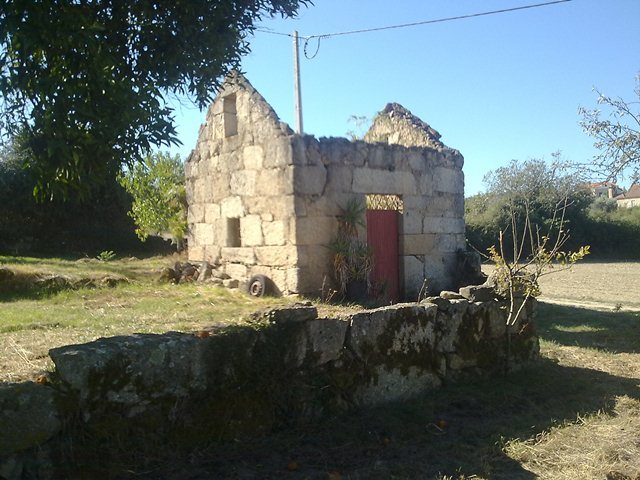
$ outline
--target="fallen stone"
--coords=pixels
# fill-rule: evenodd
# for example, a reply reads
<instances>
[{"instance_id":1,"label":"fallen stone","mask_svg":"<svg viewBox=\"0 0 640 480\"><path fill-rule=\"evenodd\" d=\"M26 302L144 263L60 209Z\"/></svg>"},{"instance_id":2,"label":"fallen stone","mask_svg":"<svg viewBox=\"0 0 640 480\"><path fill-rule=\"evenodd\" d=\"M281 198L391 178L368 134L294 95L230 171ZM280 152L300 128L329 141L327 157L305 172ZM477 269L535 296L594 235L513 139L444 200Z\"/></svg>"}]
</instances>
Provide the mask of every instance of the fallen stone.
<instances>
[{"instance_id":1,"label":"fallen stone","mask_svg":"<svg viewBox=\"0 0 640 480\"><path fill-rule=\"evenodd\" d=\"M197 280L198 282L202 282L208 280L212 275L212 269L213 269L212 265L208 262L207 261L203 261L200 266L198 275Z\"/></svg>"},{"instance_id":2,"label":"fallen stone","mask_svg":"<svg viewBox=\"0 0 640 480\"><path fill-rule=\"evenodd\" d=\"M159 276L158 279L159 282L163 282L167 283L176 281L178 277L177 276L175 269L174 269L170 267L164 267L161 271Z\"/></svg>"},{"instance_id":3,"label":"fallen stone","mask_svg":"<svg viewBox=\"0 0 640 480\"><path fill-rule=\"evenodd\" d=\"M496 294L494 288L490 286L480 285L473 286L468 286L460 288L459 292L461 296L465 298L471 302L484 302L491 301L495 298Z\"/></svg>"},{"instance_id":4,"label":"fallen stone","mask_svg":"<svg viewBox=\"0 0 640 480\"><path fill-rule=\"evenodd\" d=\"M213 269L211 273L211 277L214 278L220 279L221 280L225 280L231 278L229 275L216 269Z\"/></svg>"},{"instance_id":5,"label":"fallen stone","mask_svg":"<svg viewBox=\"0 0 640 480\"><path fill-rule=\"evenodd\" d=\"M222 280L222 285L227 288L232 289L238 288L239 286L239 280L235 279L224 279L226 280Z\"/></svg>"},{"instance_id":6,"label":"fallen stone","mask_svg":"<svg viewBox=\"0 0 640 480\"><path fill-rule=\"evenodd\" d=\"M460 299L464 298L463 296L456 292L450 291L445 291L447 290L440 292L440 297L444 299L451 300L456 299Z\"/></svg>"}]
</instances>

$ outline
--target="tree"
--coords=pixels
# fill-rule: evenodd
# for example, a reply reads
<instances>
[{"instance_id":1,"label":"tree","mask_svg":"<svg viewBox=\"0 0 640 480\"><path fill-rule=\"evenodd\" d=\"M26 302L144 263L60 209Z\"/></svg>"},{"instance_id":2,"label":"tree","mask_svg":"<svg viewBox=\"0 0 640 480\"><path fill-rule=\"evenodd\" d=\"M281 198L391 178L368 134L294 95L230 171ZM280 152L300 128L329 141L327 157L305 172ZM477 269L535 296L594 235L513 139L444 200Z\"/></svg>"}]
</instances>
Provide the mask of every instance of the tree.
<instances>
[{"instance_id":1,"label":"tree","mask_svg":"<svg viewBox=\"0 0 640 480\"><path fill-rule=\"evenodd\" d=\"M179 143L167 99L174 95L191 97L200 108L208 104L224 76L239 65L241 56L249 51L248 36L255 28L254 23L266 15L292 16L310 0L41 0L0 0L0 133L10 137L23 130L30 153L28 165L38 180L35 192L41 195L79 190L86 193L93 184L113 179L123 164L130 166L153 147Z\"/></svg>"},{"instance_id":2,"label":"tree","mask_svg":"<svg viewBox=\"0 0 640 480\"><path fill-rule=\"evenodd\" d=\"M603 118L599 109L593 109L579 108L579 113L582 117L580 124L585 132L596 140L594 145L600 152L593 158L593 166L597 173L605 175L609 180L629 173L634 181L640 180L640 73L636 78L636 85L634 92L639 101L628 102L620 98L613 98L603 94L597 90L598 98L597 103L604 106L609 110L608 118Z\"/></svg>"},{"instance_id":3,"label":"tree","mask_svg":"<svg viewBox=\"0 0 640 480\"><path fill-rule=\"evenodd\" d=\"M119 178L121 184L134 199L129 214L137 224L136 234L143 242L151 235L169 233L180 251L187 231L187 204L186 200L184 167L179 155L172 157L167 153L157 153L147 156L143 162L136 163L130 170Z\"/></svg>"},{"instance_id":4,"label":"tree","mask_svg":"<svg viewBox=\"0 0 640 480\"><path fill-rule=\"evenodd\" d=\"M523 162L514 160L509 164L488 173L483 180L487 187L487 191L465 200L465 219L467 226L467 235L471 245L482 251L494 244L504 225L511 225L513 219L519 225L529 223L548 229L557 213L557 206L568 199L564 212L564 224L573 226L591 201L589 193L580 187L580 178L575 175L569 175L561 167L560 153L555 153L553 162L549 164L542 160L536 159L527 160ZM506 241L507 252L512 255L511 248L512 242ZM508 240L513 233L510 229L504 233ZM527 255L531 246L527 243L523 246Z\"/></svg>"}]
</instances>

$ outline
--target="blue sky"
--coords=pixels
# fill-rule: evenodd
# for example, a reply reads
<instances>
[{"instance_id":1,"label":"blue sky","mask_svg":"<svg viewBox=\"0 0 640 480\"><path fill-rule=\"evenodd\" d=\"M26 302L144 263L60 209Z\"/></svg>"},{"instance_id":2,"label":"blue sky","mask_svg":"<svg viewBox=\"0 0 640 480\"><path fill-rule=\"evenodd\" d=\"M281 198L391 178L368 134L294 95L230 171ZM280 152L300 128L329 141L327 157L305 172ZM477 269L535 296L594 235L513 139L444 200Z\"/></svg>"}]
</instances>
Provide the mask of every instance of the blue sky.
<instances>
[{"instance_id":1,"label":"blue sky","mask_svg":"<svg viewBox=\"0 0 640 480\"><path fill-rule=\"evenodd\" d=\"M577 107L596 107L595 87L610 95L632 99L635 76L640 72L640 0L573 0L567 3L455 21L323 39L315 59L301 58L302 97L305 133L321 136L344 136L355 127L348 119L352 115L372 117L389 102L399 102L440 132L444 143L461 151L465 158L465 192L468 196L483 190L482 176L513 159L550 158L553 151L561 150L566 159L585 162L595 154L592 139L581 131ZM301 36L355 30L477 13L538 3L542 0L316 0L315 5L301 9L298 19L265 19L258 27L286 33L297 30ZM257 32L250 40L252 52L243 60L242 71L286 123L294 125L293 101L292 38ZM198 129L206 113L185 105L176 108L176 121L183 146L172 150L186 157L196 143ZM312 40L308 48L311 54L316 45Z\"/></svg>"}]
</instances>

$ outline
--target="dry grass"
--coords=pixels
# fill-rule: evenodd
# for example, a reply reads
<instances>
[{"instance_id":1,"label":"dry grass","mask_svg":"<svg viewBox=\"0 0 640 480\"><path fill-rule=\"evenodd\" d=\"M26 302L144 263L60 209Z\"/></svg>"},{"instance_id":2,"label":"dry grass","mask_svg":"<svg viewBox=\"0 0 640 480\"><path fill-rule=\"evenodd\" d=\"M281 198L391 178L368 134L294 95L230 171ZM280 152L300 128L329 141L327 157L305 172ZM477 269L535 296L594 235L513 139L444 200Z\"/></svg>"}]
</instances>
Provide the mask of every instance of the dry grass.
<instances>
[{"instance_id":1,"label":"dry grass","mask_svg":"<svg viewBox=\"0 0 640 480\"><path fill-rule=\"evenodd\" d=\"M607 263L584 261L576 264L569 270L551 272L540 279L542 294L541 299L567 304L597 308L636 310L640 310L640 262L613 262ZM482 270L486 273L490 273L493 268L489 265L485 265Z\"/></svg>"},{"instance_id":2,"label":"dry grass","mask_svg":"<svg viewBox=\"0 0 640 480\"><path fill-rule=\"evenodd\" d=\"M519 461L528 469L544 480L613 479L629 478L635 480L640 472L640 401L626 396L617 397L614 410L611 414L598 413L585 417L578 417L575 422L570 422L541 433L531 440L508 442L505 450L509 456Z\"/></svg>"},{"instance_id":3,"label":"dry grass","mask_svg":"<svg viewBox=\"0 0 640 480\"><path fill-rule=\"evenodd\" d=\"M13 382L34 379L39 373L52 367L48 354L49 349L64 345L88 342L101 337L142 333L161 333L169 331L187 332L201 330L216 325L243 324L251 313L270 307L296 302L295 298L253 298L239 290L229 290L209 284L160 284L155 281L161 268L172 265L179 257L160 257L143 260L126 259L110 262L82 260L44 259L0 257L3 266L12 270L21 278L41 273L66 275L72 278L89 277L95 278L105 275L125 276L133 281L113 288L86 288L49 293L27 290L0 293L0 381ZM320 315L330 315L339 308L331 305L320 305Z\"/></svg>"}]
</instances>

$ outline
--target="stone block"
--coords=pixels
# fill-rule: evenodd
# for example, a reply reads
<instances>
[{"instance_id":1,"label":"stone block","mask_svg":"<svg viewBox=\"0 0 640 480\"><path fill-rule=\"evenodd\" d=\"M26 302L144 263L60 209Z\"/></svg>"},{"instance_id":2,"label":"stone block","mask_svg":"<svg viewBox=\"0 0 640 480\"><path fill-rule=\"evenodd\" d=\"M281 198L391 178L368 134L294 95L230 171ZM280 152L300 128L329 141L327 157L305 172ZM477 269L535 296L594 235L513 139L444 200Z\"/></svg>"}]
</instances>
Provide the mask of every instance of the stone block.
<instances>
[{"instance_id":1,"label":"stone block","mask_svg":"<svg viewBox=\"0 0 640 480\"><path fill-rule=\"evenodd\" d=\"M433 174L434 176L433 180L434 190L438 192L452 193L458 195L464 195L464 183L461 171L452 168L436 167Z\"/></svg>"},{"instance_id":2,"label":"stone block","mask_svg":"<svg viewBox=\"0 0 640 480\"><path fill-rule=\"evenodd\" d=\"M218 245L208 245L203 247L203 255L202 259L207 261L212 264L218 264L220 259L221 249Z\"/></svg>"},{"instance_id":3,"label":"stone block","mask_svg":"<svg viewBox=\"0 0 640 480\"><path fill-rule=\"evenodd\" d=\"M197 262L200 261L205 260L204 247L202 246L197 246L194 239L193 241L191 236L188 241L188 260Z\"/></svg>"},{"instance_id":4,"label":"stone block","mask_svg":"<svg viewBox=\"0 0 640 480\"><path fill-rule=\"evenodd\" d=\"M225 288L232 289L237 289L239 286L239 280L237 279L224 279L226 280L222 280L222 284Z\"/></svg>"},{"instance_id":5,"label":"stone block","mask_svg":"<svg viewBox=\"0 0 640 480\"><path fill-rule=\"evenodd\" d=\"M294 195L266 195L266 196L244 197L244 203L247 213L259 215L269 214L273 215L273 218L278 220L283 219L287 219L295 215L294 202Z\"/></svg>"},{"instance_id":6,"label":"stone block","mask_svg":"<svg viewBox=\"0 0 640 480\"><path fill-rule=\"evenodd\" d=\"M224 273L230 277L230 278L234 278L239 280L244 281L248 280L248 269L246 265L238 263L226 263L224 266Z\"/></svg>"},{"instance_id":7,"label":"stone block","mask_svg":"<svg viewBox=\"0 0 640 480\"><path fill-rule=\"evenodd\" d=\"M411 304L399 304L354 314L349 317L351 326L347 344L348 348L354 353L364 359L373 356L379 355L385 358L399 358L406 355L423 353L427 353L435 347L436 339L435 322L437 308L410 303Z\"/></svg>"},{"instance_id":8,"label":"stone block","mask_svg":"<svg viewBox=\"0 0 640 480\"><path fill-rule=\"evenodd\" d=\"M258 175L258 172L251 170L241 170L232 173L230 181L230 190L232 195L247 196L254 196L256 189L256 179Z\"/></svg>"},{"instance_id":9,"label":"stone block","mask_svg":"<svg viewBox=\"0 0 640 480\"><path fill-rule=\"evenodd\" d=\"M191 203L188 209L187 220L189 224L205 222L205 212L203 204L197 203Z\"/></svg>"},{"instance_id":10,"label":"stone block","mask_svg":"<svg viewBox=\"0 0 640 480\"><path fill-rule=\"evenodd\" d=\"M412 150L407 153L407 158L409 166L413 171L419 172L423 172L427 171L427 162L421 151L417 150Z\"/></svg>"},{"instance_id":11,"label":"stone block","mask_svg":"<svg viewBox=\"0 0 640 480\"><path fill-rule=\"evenodd\" d=\"M416 300L422 287L425 277L424 256L409 256L403 255L400 257L402 273L404 281L406 298Z\"/></svg>"},{"instance_id":12,"label":"stone block","mask_svg":"<svg viewBox=\"0 0 640 480\"><path fill-rule=\"evenodd\" d=\"M78 394L82 408L101 409L114 409L125 416L132 417L144 413L153 398L186 397L190 392L205 389L207 370L195 357L197 338L192 335L172 332L163 335L143 334L105 338L81 345L73 345L50 349L49 354L55 364L58 377Z\"/></svg>"},{"instance_id":13,"label":"stone block","mask_svg":"<svg viewBox=\"0 0 640 480\"><path fill-rule=\"evenodd\" d=\"M367 166L374 169L381 169L390 170L395 169L396 166L394 161L394 157L392 153L392 150L379 146L380 147L371 149L367 158Z\"/></svg>"},{"instance_id":14,"label":"stone block","mask_svg":"<svg viewBox=\"0 0 640 480\"><path fill-rule=\"evenodd\" d=\"M439 252L448 253L452 253L457 251L460 247L457 236L450 234L435 234L436 239L436 243L435 247Z\"/></svg>"},{"instance_id":15,"label":"stone block","mask_svg":"<svg viewBox=\"0 0 640 480\"><path fill-rule=\"evenodd\" d=\"M256 246L263 245L262 221L259 215L247 215L247 216L240 218L240 226L241 246Z\"/></svg>"},{"instance_id":16,"label":"stone block","mask_svg":"<svg viewBox=\"0 0 640 480\"><path fill-rule=\"evenodd\" d=\"M429 173L424 173L418 177L419 193L426 196L430 196L433 194L434 186L434 181L433 176Z\"/></svg>"},{"instance_id":17,"label":"stone block","mask_svg":"<svg viewBox=\"0 0 640 480\"><path fill-rule=\"evenodd\" d=\"M277 195L290 195L294 193L293 170L291 167L283 167L281 168L273 168L260 170L257 177L255 193L258 195L266 195L270 196Z\"/></svg>"},{"instance_id":18,"label":"stone block","mask_svg":"<svg viewBox=\"0 0 640 480\"><path fill-rule=\"evenodd\" d=\"M241 263L247 265L252 265L256 263L256 257L253 248L245 247L223 247L220 254L222 262Z\"/></svg>"},{"instance_id":19,"label":"stone block","mask_svg":"<svg viewBox=\"0 0 640 480\"><path fill-rule=\"evenodd\" d=\"M337 221L335 217L304 217L296 219L291 223L294 229L294 237L291 242L298 245L319 245L328 246L335 237L337 230Z\"/></svg>"},{"instance_id":20,"label":"stone block","mask_svg":"<svg viewBox=\"0 0 640 480\"><path fill-rule=\"evenodd\" d=\"M421 195L403 195L402 199L403 203L404 210L413 210L424 211L429 204L429 210L431 210L431 199Z\"/></svg>"},{"instance_id":21,"label":"stone block","mask_svg":"<svg viewBox=\"0 0 640 480\"><path fill-rule=\"evenodd\" d=\"M297 262L297 251L296 247L292 245L286 246L273 246L255 247L255 254L257 263L262 265L277 266L295 266Z\"/></svg>"},{"instance_id":22,"label":"stone block","mask_svg":"<svg viewBox=\"0 0 640 480\"><path fill-rule=\"evenodd\" d=\"M472 302L486 302L495 300L496 294L494 287L480 285L467 286L460 288L459 293L465 298Z\"/></svg>"},{"instance_id":23,"label":"stone block","mask_svg":"<svg viewBox=\"0 0 640 480\"><path fill-rule=\"evenodd\" d=\"M400 236L400 255L425 255L432 251L435 245L436 240L436 236L431 234L421 234L409 235L405 234Z\"/></svg>"},{"instance_id":24,"label":"stone block","mask_svg":"<svg viewBox=\"0 0 640 480\"><path fill-rule=\"evenodd\" d=\"M37 447L51 438L59 432L62 426L57 409L56 393L51 387L30 382L14 384L0 384L0 458L24 450Z\"/></svg>"},{"instance_id":25,"label":"stone block","mask_svg":"<svg viewBox=\"0 0 640 480\"><path fill-rule=\"evenodd\" d=\"M427 216L424 220L424 224L423 228L425 233L440 234L462 234L465 230L464 218L460 218L433 216Z\"/></svg>"},{"instance_id":26,"label":"stone block","mask_svg":"<svg viewBox=\"0 0 640 480\"><path fill-rule=\"evenodd\" d=\"M210 245L216 245L218 239L216 233L215 224L202 223L200 224L196 224L197 228L196 242L201 245L205 246Z\"/></svg>"},{"instance_id":27,"label":"stone block","mask_svg":"<svg viewBox=\"0 0 640 480\"><path fill-rule=\"evenodd\" d=\"M216 220L220 218L221 212L220 205L211 203L209 203L204 205L204 222L213 224Z\"/></svg>"},{"instance_id":28,"label":"stone block","mask_svg":"<svg viewBox=\"0 0 640 480\"><path fill-rule=\"evenodd\" d=\"M323 193L326 184L327 174L326 168L321 163L320 165L308 166L296 166L294 170L294 190L296 194L307 195L319 195Z\"/></svg>"},{"instance_id":29,"label":"stone block","mask_svg":"<svg viewBox=\"0 0 640 480\"><path fill-rule=\"evenodd\" d=\"M352 168L339 165L330 165L327 169L327 177L325 193L352 193L353 172Z\"/></svg>"},{"instance_id":30,"label":"stone block","mask_svg":"<svg viewBox=\"0 0 640 480\"><path fill-rule=\"evenodd\" d=\"M286 244L288 222L284 220L263 221L262 226L264 240L264 244L267 245L280 246Z\"/></svg>"},{"instance_id":31,"label":"stone block","mask_svg":"<svg viewBox=\"0 0 640 480\"><path fill-rule=\"evenodd\" d=\"M305 349L305 363L314 366L322 365L340 358L344 347L348 323L347 321L339 319L317 319L306 322L305 327L306 342Z\"/></svg>"},{"instance_id":32,"label":"stone block","mask_svg":"<svg viewBox=\"0 0 640 480\"><path fill-rule=\"evenodd\" d=\"M378 170L367 168L355 168L353 175L353 191L357 193L374 194L386 194L413 195L417 194L417 189L416 180L411 172L403 171L396 171Z\"/></svg>"},{"instance_id":33,"label":"stone block","mask_svg":"<svg viewBox=\"0 0 640 480\"><path fill-rule=\"evenodd\" d=\"M264 153L262 146L258 145L250 145L244 147L242 155L243 159L244 168L250 170L258 170L262 169L263 165Z\"/></svg>"},{"instance_id":34,"label":"stone block","mask_svg":"<svg viewBox=\"0 0 640 480\"><path fill-rule=\"evenodd\" d=\"M375 366L374 371L375 381L359 386L354 393L354 401L358 404L366 406L373 406L391 402L403 401L420 396L425 392L443 385L440 377L434 373L412 366L405 368L388 368L384 366Z\"/></svg>"},{"instance_id":35,"label":"stone block","mask_svg":"<svg viewBox=\"0 0 640 480\"><path fill-rule=\"evenodd\" d=\"M232 197L228 197L222 200L221 205L221 216L225 218L239 218L244 216L245 212L243 204L241 198L238 196L234 196Z\"/></svg>"},{"instance_id":36,"label":"stone block","mask_svg":"<svg viewBox=\"0 0 640 480\"><path fill-rule=\"evenodd\" d=\"M293 164L293 151L289 139L285 137L282 137L278 139L270 139L264 148L264 152L263 167L267 169L277 168L287 166Z\"/></svg>"},{"instance_id":37,"label":"stone block","mask_svg":"<svg viewBox=\"0 0 640 480\"><path fill-rule=\"evenodd\" d=\"M300 283L301 272L299 266L294 268L290 268L286 270L286 290L291 293L300 293Z\"/></svg>"},{"instance_id":38,"label":"stone block","mask_svg":"<svg viewBox=\"0 0 640 480\"><path fill-rule=\"evenodd\" d=\"M264 311L253 314L252 316L254 320L264 320L274 324L285 324L309 322L317 319L318 315L317 308L309 302L304 304L300 303L296 303L290 306L274 307Z\"/></svg>"},{"instance_id":39,"label":"stone block","mask_svg":"<svg viewBox=\"0 0 640 480\"><path fill-rule=\"evenodd\" d=\"M401 233L408 235L415 234L419 234L423 233L423 212L419 210L411 209L405 209L402 215L401 228Z\"/></svg>"}]
</instances>

